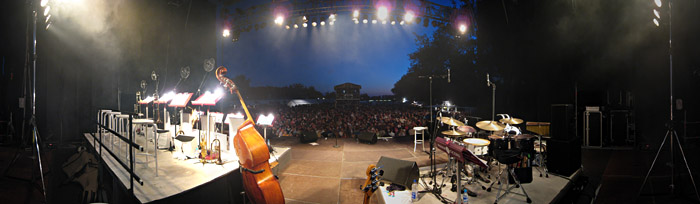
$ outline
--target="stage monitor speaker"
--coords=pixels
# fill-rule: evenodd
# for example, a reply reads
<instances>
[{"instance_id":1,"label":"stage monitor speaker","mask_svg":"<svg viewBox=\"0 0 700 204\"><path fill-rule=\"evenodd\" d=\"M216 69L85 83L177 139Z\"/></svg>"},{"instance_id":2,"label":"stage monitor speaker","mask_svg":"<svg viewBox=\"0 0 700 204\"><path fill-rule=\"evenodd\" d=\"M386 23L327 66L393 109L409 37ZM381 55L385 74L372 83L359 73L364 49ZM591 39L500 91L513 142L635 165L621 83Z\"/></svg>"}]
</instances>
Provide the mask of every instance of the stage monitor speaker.
<instances>
[{"instance_id":1,"label":"stage monitor speaker","mask_svg":"<svg viewBox=\"0 0 700 204\"><path fill-rule=\"evenodd\" d=\"M546 165L548 170L553 173L564 176L571 176L576 170L580 168L581 164L581 142L579 139L567 140L559 140L553 139L548 141L547 146L547 161Z\"/></svg>"},{"instance_id":2,"label":"stage monitor speaker","mask_svg":"<svg viewBox=\"0 0 700 204\"><path fill-rule=\"evenodd\" d=\"M385 172L381 178L383 180L389 181L395 184L403 186L410 190L412 187L413 180L418 180L419 176L419 170L416 162L403 160L382 156L378 162L377 162L376 166L381 168Z\"/></svg>"},{"instance_id":3,"label":"stage monitor speaker","mask_svg":"<svg viewBox=\"0 0 700 204\"><path fill-rule=\"evenodd\" d=\"M572 104L551 104L551 113L550 134L552 139L565 140L570 140L575 138L575 120L574 109Z\"/></svg>"},{"instance_id":4,"label":"stage monitor speaker","mask_svg":"<svg viewBox=\"0 0 700 204\"><path fill-rule=\"evenodd\" d=\"M377 142L377 138L376 134L375 134L371 132L361 132L358 136L358 140L363 143L374 144Z\"/></svg>"},{"instance_id":5,"label":"stage monitor speaker","mask_svg":"<svg viewBox=\"0 0 700 204\"><path fill-rule=\"evenodd\" d=\"M307 143L316 142L318 138L317 134L315 132L311 131L303 131L301 135L300 136L300 142L303 143Z\"/></svg>"}]
</instances>

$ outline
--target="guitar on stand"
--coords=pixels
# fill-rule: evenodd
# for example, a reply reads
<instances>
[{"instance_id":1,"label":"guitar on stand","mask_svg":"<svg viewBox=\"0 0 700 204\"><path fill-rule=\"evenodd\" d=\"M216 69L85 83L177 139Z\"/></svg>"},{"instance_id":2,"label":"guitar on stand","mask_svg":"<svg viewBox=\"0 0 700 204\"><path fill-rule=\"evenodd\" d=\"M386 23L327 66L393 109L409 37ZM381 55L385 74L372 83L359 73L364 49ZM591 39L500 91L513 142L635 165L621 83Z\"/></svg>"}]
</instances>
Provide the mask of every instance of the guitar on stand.
<instances>
[{"instance_id":1,"label":"guitar on stand","mask_svg":"<svg viewBox=\"0 0 700 204\"><path fill-rule=\"evenodd\" d=\"M376 165L372 164L370 164L367 168L366 172L367 178L365 182L360 188L364 193L363 204L368 204L372 195L379 187L379 177L383 176L383 170L380 170L381 167L376 167Z\"/></svg>"},{"instance_id":2,"label":"guitar on stand","mask_svg":"<svg viewBox=\"0 0 700 204\"><path fill-rule=\"evenodd\" d=\"M229 90L232 95L235 90L247 117L244 123L240 125L234 138L234 146L236 153L239 158L240 169L244 187L248 199L254 203L283 203L285 202L282 190L278 180L272 173L269 161L270 156L268 148L263 138L255 128L255 124L239 91L231 79L225 77L227 70L224 66L219 66L215 73L217 78L225 88Z\"/></svg>"}]
</instances>

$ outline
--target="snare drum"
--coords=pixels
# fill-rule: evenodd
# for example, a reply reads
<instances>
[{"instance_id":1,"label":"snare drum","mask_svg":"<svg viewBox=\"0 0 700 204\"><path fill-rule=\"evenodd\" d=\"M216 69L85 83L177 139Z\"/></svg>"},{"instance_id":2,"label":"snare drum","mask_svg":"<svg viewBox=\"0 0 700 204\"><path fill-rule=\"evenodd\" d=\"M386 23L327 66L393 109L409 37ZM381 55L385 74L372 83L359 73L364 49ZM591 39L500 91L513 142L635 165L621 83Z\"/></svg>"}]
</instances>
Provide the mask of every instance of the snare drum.
<instances>
[{"instance_id":1,"label":"snare drum","mask_svg":"<svg viewBox=\"0 0 700 204\"><path fill-rule=\"evenodd\" d=\"M493 156L493 151L496 150L506 150L510 149L513 145L513 142L509 137L505 136L493 135L489 135L488 138L490 142L488 153L489 155Z\"/></svg>"},{"instance_id":2,"label":"snare drum","mask_svg":"<svg viewBox=\"0 0 700 204\"><path fill-rule=\"evenodd\" d=\"M488 153L490 141L488 140L477 138L468 138L463 140L468 150L472 152L475 155L480 156L484 155Z\"/></svg>"}]
</instances>

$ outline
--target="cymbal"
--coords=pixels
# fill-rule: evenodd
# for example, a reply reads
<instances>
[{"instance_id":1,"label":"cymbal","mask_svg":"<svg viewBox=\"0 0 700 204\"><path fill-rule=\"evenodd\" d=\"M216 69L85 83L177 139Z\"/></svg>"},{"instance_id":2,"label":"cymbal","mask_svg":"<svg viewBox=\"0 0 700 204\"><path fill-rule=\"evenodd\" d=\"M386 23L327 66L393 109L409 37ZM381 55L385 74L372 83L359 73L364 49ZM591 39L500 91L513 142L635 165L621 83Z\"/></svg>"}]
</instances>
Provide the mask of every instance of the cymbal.
<instances>
[{"instance_id":1,"label":"cymbal","mask_svg":"<svg viewBox=\"0 0 700 204\"><path fill-rule=\"evenodd\" d=\"M502 118L504 119L500 119L499 121L505 124L515 125L523 123L523 120L518 118Z\"/></svg>"},{"instance_id":2,"label":"cymbal","mask_svg":"<svg viewBox=\"0 0 700 204\"><path fill-rule=\"evenodd\" d=\"M477 127L483 130L492 131L500 131L504 129L505 127L505 126L496 121L480 121L476 123L476 125Z\"/></svg>"},{"instance_id":3,"label":"cymbal","mask_svg":"<svg viewBox=\"0 0 700 204\"><path fill-rule=\"evenodd\" d=\"M440 132L444 135L451 136L462 136L467 134L465 133L460 131L452 130L448 130Z\"/></svg>"},{"instance_id":4,"label":"cymbal","mask_svg":"<svg viewBox=\"0 0 700 204\"><path fill-rule=\"evenodd\" d=\"M504 139L505 137L504 136L494 135L490 135L489 134L488 139Z\"/></svg>"},{"instance_id":5,"label":"cymbal","mask_svg":"<svg viewBox=\"0 0 700 204\"><path fill-rule=\"evenodd\" d=\"M465 124L458 120L454 119L450 117L440 117L442 118L438 118L441 122L452 126L464 126Z\"/></svg>"}]
</instances>

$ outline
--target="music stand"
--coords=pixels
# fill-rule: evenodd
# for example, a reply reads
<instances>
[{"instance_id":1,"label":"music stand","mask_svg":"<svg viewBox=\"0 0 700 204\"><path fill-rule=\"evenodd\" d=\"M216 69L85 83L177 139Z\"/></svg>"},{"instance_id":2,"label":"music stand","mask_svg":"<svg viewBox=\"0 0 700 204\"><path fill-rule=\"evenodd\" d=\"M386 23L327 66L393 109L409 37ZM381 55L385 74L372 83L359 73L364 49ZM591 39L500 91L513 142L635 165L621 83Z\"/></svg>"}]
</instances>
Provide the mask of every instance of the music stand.
<instances>
[{"instance_id":1,"label":"music stand","mask_svg":"<svg viewBox=\"0 0 700 204\"><path fill-rule=\"evenodd\" d=\"M207 91L205 93L201 95L195 100L191 102L192 104L193 105L202 107L203 106L207 106L207 126L210 124L209 117L210 116L209 109L211 106L215 106L218 101L222 99L224 95L223 94L218 92L214 93ZM199 140L201 143L201 131L204 127L200 124L202 120L200 116L199 125L200 125ZM207 137L207 139L210 132L209 127L207 127ZM199 147L202 148L207 148L205 147Z\"/></svg>"},{"instance_id":2,"label":"music stand","mask_svg":"<svg viewBox=\"0 0 700 204\"><path fill-rule=\"evenodd\" d=\"M143 99L140 101L138 101L138 104L141 105L146 105L146 112L145 110L146 114L146 118L149 118L148 112L149 112L148 108L148 104L149 104L155 100L156 99L152 96L148 96L147 98Z\"/></svg>"}]
</instances>

